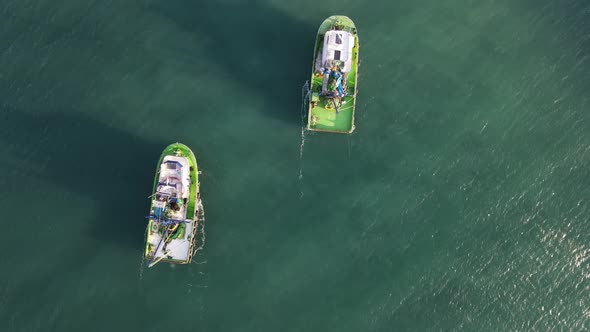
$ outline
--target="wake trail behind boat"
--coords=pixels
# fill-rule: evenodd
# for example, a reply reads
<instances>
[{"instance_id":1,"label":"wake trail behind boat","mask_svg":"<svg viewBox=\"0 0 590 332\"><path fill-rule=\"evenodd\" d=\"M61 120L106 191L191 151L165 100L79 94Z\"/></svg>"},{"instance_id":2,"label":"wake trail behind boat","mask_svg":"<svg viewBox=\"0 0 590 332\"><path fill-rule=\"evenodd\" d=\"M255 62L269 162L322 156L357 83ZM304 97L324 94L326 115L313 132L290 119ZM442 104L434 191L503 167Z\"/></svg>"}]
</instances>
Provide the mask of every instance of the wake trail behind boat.
<instances>
[{"instance_id":1,"label":"wake trail behind boat","mask_svg":"<svg viewBox=\"0 0 590 332\"><path fill-rule=\"evenodd\" d=\"M201 239L200 243L193 252L193 256L194 256L200 251L204 248L206 239L205 232L205 215L204 208L202 203L203 202L199 200L198 204L197 221L197 233L196 235L197 237L195 241L199 241L199 239Z\"/></svg>"},{"instance_id":2,"label":"wake trail behind boat","mask_svg":"<svg viewBox=\"0 0 590 332\"><path fill-rule=\"evenodd\" d=\"M349 135L348 138L348 156L350 160L351 154L351 139Z\"/></svg>"},{"instance_id":3,"label":"wake trail behind boat","mask_svg":"<svg viewBox=\"0 0 590 332\"><path fill-rule=\"evenodd\" d=\"M143 276L144 267L145 265L145 260L144 253L142 250L141 255L141 259L139 271L139 280L142 280ZM143 243L145 243L146 242L149 224L147 224L145 230L144 235L144 239Z\"/></svg>"},{"instance_id":4,"label":"wake trail behind boat","mask_svg":"<svg viewBox=\"0 0 590 332\"><path fill-rule=\"evenodd\" d=\"M306 125L305 121L306 117L306 106L308 105L309 95L310 97L309 81L306 81L302 88L302 94L301 117L301 132L300 155L300 159L299 180L303 179L303 156L305 141L305 129Z\"/></svg>"}]
</instances>

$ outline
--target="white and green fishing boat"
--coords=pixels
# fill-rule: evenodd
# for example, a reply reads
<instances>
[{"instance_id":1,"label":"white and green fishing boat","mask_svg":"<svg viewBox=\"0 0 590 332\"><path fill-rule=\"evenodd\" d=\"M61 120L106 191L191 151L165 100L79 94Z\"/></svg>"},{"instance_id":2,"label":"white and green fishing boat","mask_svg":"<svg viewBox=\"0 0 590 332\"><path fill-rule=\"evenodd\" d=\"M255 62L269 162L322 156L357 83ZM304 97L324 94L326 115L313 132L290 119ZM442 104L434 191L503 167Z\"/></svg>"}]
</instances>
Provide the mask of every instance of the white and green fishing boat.
<instances>
[{"instance_id":1,"label":"white and green fishing boat","mask_svg":"<svg viewBox=\"0 0 590 332\"><path fill-rule=\"evenodd\" d=\"M356 27L353 21L345 16L335 15L327 18L319 27L314 50L313 65L311 82L307 130L340 133L351 133L355 130L354 119L357 92L357 84L359 61L359 41Z\"/></svg>"},{"instance_id":2,"label":"white and green fishing boat","mask_svg":"<svg viewBox=\"0 0 590 332\"><path fill-rule=\"evenodd\" d=\"M187 146L179 143L174 143L165 148L159 160L151 197L151 203L145 249L145 257L149 262L147 266L151 267L159 262L167 262L179 264L187 264L191 262L194 251L196 234L199 222L204 214L200 196L197 161L194 154Z\"/></svg>"}]
</instances>

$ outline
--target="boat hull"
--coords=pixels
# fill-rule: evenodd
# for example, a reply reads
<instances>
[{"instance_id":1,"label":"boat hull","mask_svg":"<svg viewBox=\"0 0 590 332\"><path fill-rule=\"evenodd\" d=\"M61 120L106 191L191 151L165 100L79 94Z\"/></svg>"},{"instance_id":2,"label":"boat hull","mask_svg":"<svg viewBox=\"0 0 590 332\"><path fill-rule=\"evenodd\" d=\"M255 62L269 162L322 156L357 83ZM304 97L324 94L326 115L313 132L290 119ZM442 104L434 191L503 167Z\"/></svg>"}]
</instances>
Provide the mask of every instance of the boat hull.
<instances>
[{"instance_id":1,"label":"boat hull","mask_svg":"<svg viewBox=\"0 0 590 332\"><path fill-rule=\"evenodd\" d=\"M354 118L357 95L357 88L359 61L359 50L360 44L355 24L351 19L345 16L336 15L328 17L320 26L316 38L313 57L312 72L308 110L307 125L308 130L315 131L350 134L355 130ZM323 74L317 70L319 58L321 58L324 45L324 37L327 32L333 29L335 25L340 26L342 30L350 32L354 37L354 45L352 49L352 66L345 81L346 91L346 95L335 100L322 95Z\"/></svg>"},{"instance_id":2,"label":"boat hull","mask_svg":"<svg viewBox=\"0 0 590 332\"><path fill-rule=\"evenodd\" d=\"M179 229L174 233L179 237L186 242L186 256L181 259L176 259L173 257L154 257L158 252L158 248L154 246L155 241L165 235L163 233L162 226L152 219L149 219L144 254L144 258L151 262L150 266L160 262L166 262L178 264L187 264L191 262L193 254L197 229L198 228L199 216L203 213L200 195L200 183L198 177L199 173L197 162L194 153L186 145L179 143L174 143L165 148L160 157L158 163L152 191L152 195L155 195L158 184L160 172L160 167L164 159L168 156L181 157L186 158L190 166L189 173L190 177L189 194L188 200L186 203L186 213L185 222L178 225ZM154 202L153 199L150 209L152 215L154 211Z\"/></svg>"}]
</instances>

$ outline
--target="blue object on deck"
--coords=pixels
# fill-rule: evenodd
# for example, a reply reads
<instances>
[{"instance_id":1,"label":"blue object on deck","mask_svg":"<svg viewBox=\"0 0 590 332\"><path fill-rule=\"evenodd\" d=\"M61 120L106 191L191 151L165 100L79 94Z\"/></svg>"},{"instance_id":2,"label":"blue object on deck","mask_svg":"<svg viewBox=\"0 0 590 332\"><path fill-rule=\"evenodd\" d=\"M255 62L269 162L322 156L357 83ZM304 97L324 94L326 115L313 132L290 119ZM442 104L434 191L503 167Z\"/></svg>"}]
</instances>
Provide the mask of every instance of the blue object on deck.
<instances>
[{"instance_id":1,"label":"blue object on deck","mask_svg":"<svg viewBox=\"0 0 590 332\"><path fill-rule=\"evenodd\" d=\"M336 84L335 82L337 93L338 91L339 96L344 96L344 90L342 84L342 79L343 77L342 73L341 73L337 71L332 71L332 78L333 76L336 80Z\"/></svg>"}]
</instances>

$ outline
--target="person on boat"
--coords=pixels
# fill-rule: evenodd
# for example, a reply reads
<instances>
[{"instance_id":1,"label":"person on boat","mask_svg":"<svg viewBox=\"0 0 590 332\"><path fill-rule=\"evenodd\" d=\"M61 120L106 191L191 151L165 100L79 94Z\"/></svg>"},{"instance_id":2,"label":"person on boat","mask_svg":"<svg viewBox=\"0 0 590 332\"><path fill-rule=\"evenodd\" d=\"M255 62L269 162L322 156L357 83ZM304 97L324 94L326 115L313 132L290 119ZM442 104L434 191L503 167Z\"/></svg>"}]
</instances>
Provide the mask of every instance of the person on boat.
<instances>
[{"instance_id":1,"label":"person on boat","mask_svg":"<svg viewBox=\"0 0 590 332\"><path fill-rule=\"evenodd\" d=\"M341 97L345 96L345 92L342 85L342 80L343 76L341 72L339 71L337 66L334 66L331 74L336 80L335 84L338 95Z\"/></svg>"},{"instance_id":2,"label":"person on boat","mask_svg":"<svg viewBox=\"0 0 590 332\"><path fill-rule=\"evenodd\" d=\"M320 95L327 95L328 93L328 86L329 80L331 75L330 75L332 67L334 67L333 60L329 59L327 60L326 60L323 67L322 76L322 84L321 91Z\"/></svg>"}]
</instances>

